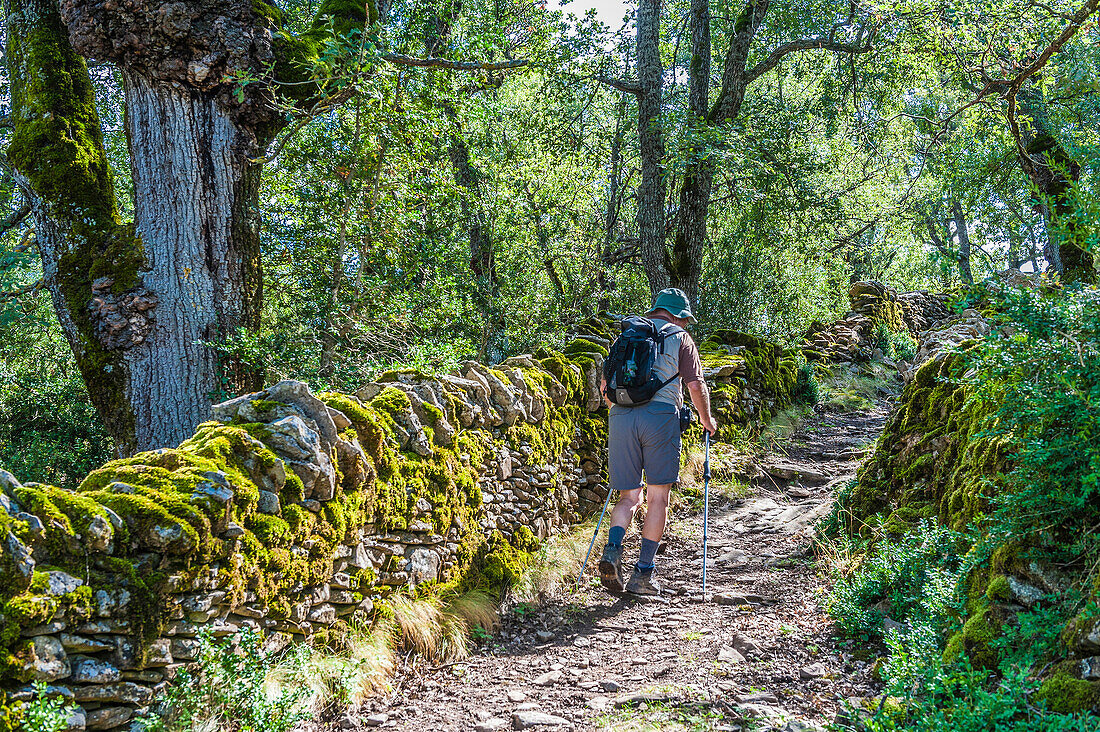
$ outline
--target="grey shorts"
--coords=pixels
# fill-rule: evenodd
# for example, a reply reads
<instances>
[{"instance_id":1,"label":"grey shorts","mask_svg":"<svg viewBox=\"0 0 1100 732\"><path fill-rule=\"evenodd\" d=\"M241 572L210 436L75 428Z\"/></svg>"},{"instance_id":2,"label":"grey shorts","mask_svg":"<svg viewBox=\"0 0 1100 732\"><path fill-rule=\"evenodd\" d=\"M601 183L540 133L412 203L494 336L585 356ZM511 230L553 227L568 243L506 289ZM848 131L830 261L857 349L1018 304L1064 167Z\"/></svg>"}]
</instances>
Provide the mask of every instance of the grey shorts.
<instances>
[{"instance_id":1,"label":"grey shorts","mask_svg":"<svg viewBox=\"0 0 1100 732\"><path fill-rule=\"evenodd\" d=\"M679 478L681 436L678 410L674 404L666 402L651 402L645 405L631 408L619 406L611 406L609 421L609 483L612 490L633 490L639 487L644 469L646 484L659 485L677 483Z\"/></svg>"}]
</instances>

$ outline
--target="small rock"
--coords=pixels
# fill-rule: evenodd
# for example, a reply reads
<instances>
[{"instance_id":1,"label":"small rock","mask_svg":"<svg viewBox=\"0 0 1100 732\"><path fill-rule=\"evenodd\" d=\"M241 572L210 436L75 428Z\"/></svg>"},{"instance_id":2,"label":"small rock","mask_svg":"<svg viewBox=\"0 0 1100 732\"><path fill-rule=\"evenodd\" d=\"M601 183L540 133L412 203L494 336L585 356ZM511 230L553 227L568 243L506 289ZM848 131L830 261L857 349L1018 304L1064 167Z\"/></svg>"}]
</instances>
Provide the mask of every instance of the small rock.
<instances>
[{"instance_id":1,"label":"small rock","mask_svg":"<svg viewBox=\"0 0 1100 732\"><path fill-rule=\"evenodd\" d=\"M74 659L72 663L72 672L71 681L75 683L88 684L102 684L116 682L121 679L121 671L111 663L88 657Z\"/></svg>"},{"instance_id":2,"label":"small rock","mask_svg":"<svg viewBox=\"0 0 1100 732\"><path fill-rule=\"evenodd\" d=\"M725 593L715 593L713 596L713 601L720 605L735 606L746 605L750 604L746 598L740 595Z\"/></svg>"},{"instance_id":3,"label":"small rock","mask_svg":"<svg viewBox=\"0 0 1100 732\"><path fill-rule=\"evenodd\" d=\"M543 642L547 642L553 640L555 636L553 632L542 630L535 632L538 639Z\"/></svg>"},{"instance_id":4,"label":"small rock","mask_svg":"<svg viewBox=\"0 0 1100 732\"><path fill-rule=\"evenodd\" d=\"M573 642L574 647L587 647L591 646L591 639L582 636L577 638Z\"/></svg>"},{"instance_id":5,"label":"small rock","mask_svg":"<svg viewBox=\"0 0 1100 732\"><path fill-rule=\"evenodd\" d=\"M228 522L225 529L222 533L223 538L232 539L238 538L244 535L246 529L234 522Z\"/></svg>"},{"instance_id":6,"label":"small rock","mask_svg":"<svg viewBox=\"0 0 1100 732\"><path fill-rule=\"evenodd\" d=\"M569 720L555 715L533 710L513 712L512 719L512 725L514 730L523 730L541 726L567 726L571 724Z\"/></svg>"},{"instance_id":7,"label":"small rock","mask_svg":"<svg viewBox=\"0 0 1100 732\"><path fill-rule=\"evenodd\" d=\"M107 643L93 638L66 633L60 633L60 640L67 653L94 653L114 648L113 644Z\"/></svg>"},{"instance_id":8,"label":"small rock","mask_svg":"<svg viewBox=\"0 0 1100 732\"><path fill-rule=\"evenodd\" d=\"M84 584L83 580L61 571L51 571L47 573L48 578L46 592L52 596L59 596L73 592L78 588Z\"/></svg>"},{"instance_id":9,"label":"small rock","mask_svg":"<svg viewBox=\"0 0 1100 732\"><path fill-rule=\"evenodd\" d=\"M560 680L562 673L560 669L557 669L546 673L536 678L533 683L539 686L548 686Z\"/></svg>"},{"instance_id":10,"label":"small rock","mask_svg":"<svg viewBox=\"0 0 1100 732\"><path fill-rule=\"evenodd\" d=\"M759 658L762 654L758 643L750 637L741 633L734 633L732 641L732 646L746 658L750 659Z\"/></svg>"},{"instance_id":11,"label":"small rock","mask_svg":"<svg viewBox=\"0 0 1100 732\"><path fill-rule=\"evenodd\" d=\"M601 710L606 708L610 704L611 700L605 696L594 696L585 703L590 708L596 710Z\"/></svg>"},{"instance_id":12,"label":"small rock","mask_svg":"<svg viewBox=\"0 0 1100 732\"><path fill-rule=\"evenodd\" d=\"M154 696L152 690L145 686L129 682L114 683L80 686L76 687L75 694L76 701L83 703L92 702L116 702L140 706L144 706L152 703Z\"/></svg>"},{"instance_id":13,"label":"small rock","mask_svg":"<svg viewBox=\"0 0 1100 732\"><path fill-rule=\"evenodd\" d=\"M819 678L827 675L829 670L821 663L815 663L799 669L799 677L804 680Z\"/></svg>"},{"instance_id":14,"label":"small rock","mask_svg":"<svg viewBox=\"0 0 1100 732\"><path fill-rule=\"evenodd\" d=\"M475 732L496 732L508 726L508 720L498 717L491 717L476 724L474 727Z\"/></svg>"},{"instance_id":15,"label":"small rock","mask_svg":"<svg viewBox=\"0 0 1100 732\"><path fill-rule=\"evenodd\" d=\"M1082 678L1086 680L1100 680L1100 656L1092 656L1081 660Z\"/></svg>"},{"instance_id":16,"label":"small rock","mask_svg":"<svg viewBox=\"0 0 1100 732\"><path fill-rule=\"evenodd\" d=\"M104 707L86 713L86 729L90 730L111 729L122 726L126 722L132 717L133 711L130 707Z\"/></svg>"},{"instance_id":17,"label":"small rock","mask_svg":"<svg viewBox=\"0 0 1100 732\"><path fill-rule=\"evenodd\" d=\"M525 701L527 697L525 693L519 690L509 690L507 693L507 697L510 702L515 703L519 703Z\"/></svg>"},{"instance_id":18,"label":"small rock","mask_svg":"<svg viewBox=\"0 0 1100 732\"><path fill-rule=\"evenodd\" d=\"M602 680L598 683L601 690L608 693L613 693L618 692L621 688L620 684L612 680Z\"/></svg>"},{"instance_id":19,"label":"small rock","mask_svg":"<svg viewBox=\"0 0 1100 732\"><path fill-rule=\"evenodd\" d=\"M357 723L354 717L348 713L343 713L337 721L337 725L339 728L348 730L357 728Z\"/></svg>"},{"instance_id":20,"label":"small rock","mask_svg":"<svg viewBox=\"0 0 1100 732\"><path fill-rule=\"evenodd\" d=\"M738 549L734 549L719 556L717 562L736 566L740 565L747 564L749 560L749 556L747 552Z\"/></svg>"},{"instance_id":21,"label":"small rock","mask_svg":"<svg viewBox=\"0 0 1100 732\"><path fill-rule=\"evenodd\" d=\"M375 727L384 725L389 719L389 715L385 713L375 713L377 714L368 715L364 720L367 726Z\"/></svg>"},{"instance_id":22,"label":"small rock","mask_svg":"<svg viewBox=\"0 0 1100 732\"><path fill-rule=\"evenodd\" d=\"M52 681L70 676L71 666L61 642L52 636L44 635L35 637L31 644L31 657L27 664L36 679L47 681Z\"/></svg>"},{"instance_id":23,"label":"small rock","mask_svg":"<svg viewBox=\"0 0 1100 732\"><path fill-rule=\"evenodd\" d=\"M731 647L726 647L721 649L718 655L718 661L734 664L744 663L746 660L744 656L737 650Z\"/></svg>"},{"instance_id":24,"label":"small rock","mask_svg":"<svg viewBox=\"0 0 1100 732\"><path fill-rule=\"evenodd\" d=\"M279 515L281 512L281 505L280 500L277 494L273 492L260 490L257 505L257 511L264 514L273 515Z\"/></svg>"},{"instance_id":25,"label":"small rock","mask_svg":"<svg viewBox=\"0 0 1100 732\"><path fill-rule=\"evenodd\" d=\"M762 692L753 694L735 696L735 701L741 704L778 704L778 699L776 695L770 692Z\"/></svg>"}]
</instances>

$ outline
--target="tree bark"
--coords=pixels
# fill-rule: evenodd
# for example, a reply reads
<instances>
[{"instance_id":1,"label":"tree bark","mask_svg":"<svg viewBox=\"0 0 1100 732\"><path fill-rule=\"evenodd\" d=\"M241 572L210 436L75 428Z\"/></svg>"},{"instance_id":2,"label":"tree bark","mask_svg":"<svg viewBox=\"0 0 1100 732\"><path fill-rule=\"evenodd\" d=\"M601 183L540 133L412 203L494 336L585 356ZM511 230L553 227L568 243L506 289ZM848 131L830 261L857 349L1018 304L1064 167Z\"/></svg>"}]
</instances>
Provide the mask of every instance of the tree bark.
<instances>
[{"instance_id":1,"label":"tree bark","mask_svg":"<svg viewBox=\"0 0 1100 732\"><path fill-rule=\"evenodd\" d=\"M957 254L960 277L963 283L969 285L973 284L973 277L971 269L971 247L965 214L962 209L960 201L955 200L952 207L952 218L958 250Z\"/></svg>"},{"instance_id":2,"label":"tree bark","mask_svg":"<svg viewBox=\"0 0 1100 732\"><path fill-rule=\"evenodd\" d=\"M661 97L663 85L663 72L659 53L661 0L639 0L636 22L636 60L639 81L638 102L638 128L641 176L637 192L637 218L643 267L653 295L668 286L667 257L664 244L665 230L665 183L663 167L665 148L663 132L661 125Z\"/></svg>"},{"instance_id":3,"label":"tree bark","mask_svg":"<svg viewBox=\"0 0 1100 732\"><path fill-rule=\"evenodd\" d=\"M143 283L158 297L156 324L143 343L127 351L125 360L130 377L130 406L134 410L137 450L179 443L209 417L211 403L235 392L260 388L261 377L255 371L220 355L206 345L233 334L239 328L258 329L262 288L258 210L260 166L249 159L262 148L254 133L237 125L215 97L197 91L151 82L139 73L123 71L127 105L126 128L131 151L137 231L144 246L147 269Z\"/></svg>"},{"instance_id":4,"label":"tree bark","mask_svg":"<svg viewBox=\"0 0 1100 732\"><path fill-rule=\"evenodd\" d=\"M693 304L697 304L697 300L702 258L706 237L707 216L715 166L705 145L695 141L685 153L688 160L680 191L677 227L669 257L668 268L671 285L683 290ZM709 0L692 0L690 12L691 44L691 57L689 71L689 118L696 132L705 127L709 101L711 46ZM690 142L695 134L689 134Z\"/></svg>"},{"instance_id":5,"label":"tree bark","mask_svg":"<svg viewBox=\"0 0 1100 732\"><path fill-rule=\"evenodd\" d=\"M1030 119L1028 124L1022 126L1022 146L1018 151L1021 168L1029 180L1045 220L1048 240L1047 258L1065 282L1081 282L1091 285L1098 280L1094 255L1084 245L1076 220L1077 208L1072 198L1072 190L1080 178L1081 166L1058 141L1048 115L1042 92L1036 83L1030 82L1016 95L1020 108Z\"/></svg>"}]
</instances>

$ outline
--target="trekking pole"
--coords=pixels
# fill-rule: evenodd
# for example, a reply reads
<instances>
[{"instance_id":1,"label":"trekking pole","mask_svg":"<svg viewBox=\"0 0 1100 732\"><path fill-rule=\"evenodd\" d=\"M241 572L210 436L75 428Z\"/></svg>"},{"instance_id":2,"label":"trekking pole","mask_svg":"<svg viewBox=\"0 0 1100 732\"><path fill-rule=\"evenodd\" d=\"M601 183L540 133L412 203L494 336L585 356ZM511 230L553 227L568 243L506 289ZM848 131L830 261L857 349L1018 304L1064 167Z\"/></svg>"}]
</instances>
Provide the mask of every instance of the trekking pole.
<instances>
[{"instance_id":1,"label":"trekking pole","mask_svg":"<svg viewBox=\"0 0 1100 732\"><path fill-rule=\"evenodd\" d=\"M594 534L587 551L574 587L579 587L580 582L587 565L591 553L601 528L603 518L610 501L612 490L609 485L605 500Z\"/></svg>"},{"instance_id":2,"label":"trekking pole","mask_svg":"<svg viewBox=\"0 0 1100 732\"><path fill-rule=\"evenodd\" d=\"M705 431L705 451L704 470L703 474L704 480L704 501L703 524L703 554L702 587L703 597L705 602L706 585L707 557L707 531L709 507L709 482L711 475L709 458L710 435L709 431Z\"/></svg>"}]
</instances>

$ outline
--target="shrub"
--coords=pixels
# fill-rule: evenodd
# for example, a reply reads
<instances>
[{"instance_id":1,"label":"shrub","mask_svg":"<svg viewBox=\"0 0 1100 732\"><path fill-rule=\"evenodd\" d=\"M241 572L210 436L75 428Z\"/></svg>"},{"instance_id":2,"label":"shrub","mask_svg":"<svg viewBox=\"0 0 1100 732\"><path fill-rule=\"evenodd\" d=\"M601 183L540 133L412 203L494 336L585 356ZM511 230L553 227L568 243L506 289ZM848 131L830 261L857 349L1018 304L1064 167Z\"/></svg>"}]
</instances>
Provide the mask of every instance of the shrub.
<instances>
[{"instance_id":1,"label":"shrub","mask_svg":"<svg viewBox=\"0 0 1100 732\"><path fill-rule=\"evenodd\" d=\"M813 364L803 361L798 367L795 395L797 400L813 405L818 404L821 400L821 386L816 376Z\"/></svg>"},{"instance_id":2,"label":"shrub","mask_svg":"<svg viewBox=\"0 0 1100 732\"><path fill-rule=\"evenodd\" d=\"M34 686L34 697L21 708L22 722L20 729L24 732L60 732L69 729L69 720L73 712L73 707L65 702L60 696L47 694L47 685L41 681L35 681Z\"/></svg>"},{"instance_id":3,"label":"shrub","mask_svg":"<svg viewBox=\"0 0 1100 732\"><path fill-rule=\"evenodd\" d=\"M309 689L304 686L271 688L278 658L263 649L259 632L246 627L234 636L218 642L213 641L210 632L200 635L200 654L196 669L181 671L171 686L158 714L152 715L143 725L150 732L191 732L198 729L214 732L288 732L299 722L310 718L306 703ZM299 645L290 654L305 654L307 649Z\"/></svg>"},{"instance_id":4,"label":"shrub","mask_svg":"<svg viewBox=\"0 0 1100 732\"><path fill-rule=\"evenodd\" d=\"M846 635L864 640L881 639L884 616L908 625L927 624L938 629L944 628L960 604L958 588L961 563L959 550L966 542L961 535L928 521L922 521L915 532L897 541L881 540L853 573L837 580L828 610L838 626Z\"/></svg>"},{"instance_id":5,"label":"shrub","mask_svg":"<svg viewBox=\"0 0 1100 732\"><path fill-rule=\"evenodd\" d=\"M881 350L887 358L909 361L913 359L917 350L917 344L907 331L893 331L884 323L877 323L875 329L874 336L874 345Z\"/></svg>"}]
</instances>

